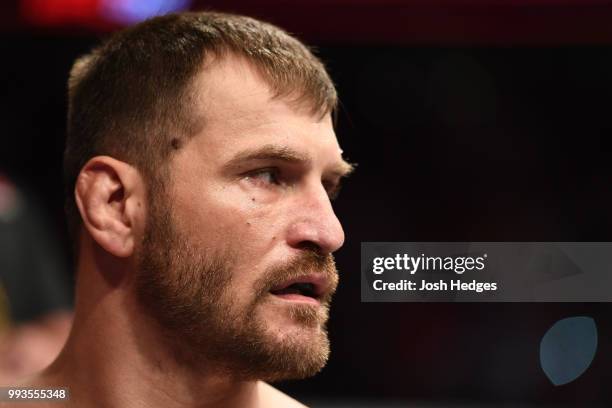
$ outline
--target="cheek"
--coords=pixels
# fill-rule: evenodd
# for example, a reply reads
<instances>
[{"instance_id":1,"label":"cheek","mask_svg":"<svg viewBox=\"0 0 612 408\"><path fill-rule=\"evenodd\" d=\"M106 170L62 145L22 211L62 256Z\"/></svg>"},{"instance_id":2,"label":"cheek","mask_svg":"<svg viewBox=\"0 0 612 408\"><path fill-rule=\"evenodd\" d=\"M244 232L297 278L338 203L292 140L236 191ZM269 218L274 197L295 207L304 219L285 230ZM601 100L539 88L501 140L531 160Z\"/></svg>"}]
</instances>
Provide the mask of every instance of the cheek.
<instances>
[{"instance_id":1,"label":"cheek","mask_svg":"<svg viewBox=\"0 0 612 408\"><path fill-rule=\"evenodd\" d=\"M276 204L262 199L253 194L248 194L238 186L198 189L193 189L177 195L174 204L174 214L182 230L205 246L214 244L235 246L242 253L263 250L273 242L279 241L281 221L281 212Z\"/></svg>"}]
</instances>

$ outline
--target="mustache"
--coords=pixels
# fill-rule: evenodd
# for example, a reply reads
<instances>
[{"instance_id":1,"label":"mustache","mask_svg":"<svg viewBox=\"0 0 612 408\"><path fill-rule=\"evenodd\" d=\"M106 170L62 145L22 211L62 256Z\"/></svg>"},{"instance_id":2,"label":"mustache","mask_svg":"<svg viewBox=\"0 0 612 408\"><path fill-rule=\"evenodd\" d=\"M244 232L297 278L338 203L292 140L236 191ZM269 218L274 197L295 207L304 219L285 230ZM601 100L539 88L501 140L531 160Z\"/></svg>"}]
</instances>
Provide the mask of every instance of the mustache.
<instances>
[{"instance_id":1,"label":"mustache","mask_svg":"<svg viewBox=\"0 0 612 408\"><path fill-rule=\"evenodd\" d=\"M308 251L301 254L295 258L286 262L268 268L264 274L255 282L255 290L256 294L255 299L256 302L264 298L272 288L282 284L287 281L307 275L316 273L323 274L328 282L328 290L323 294L319 300L324 305L329 304L338 284L339 278L335 264L334 257L330 254L321 254L315 251Z\"/></svg>"}]
</instances>

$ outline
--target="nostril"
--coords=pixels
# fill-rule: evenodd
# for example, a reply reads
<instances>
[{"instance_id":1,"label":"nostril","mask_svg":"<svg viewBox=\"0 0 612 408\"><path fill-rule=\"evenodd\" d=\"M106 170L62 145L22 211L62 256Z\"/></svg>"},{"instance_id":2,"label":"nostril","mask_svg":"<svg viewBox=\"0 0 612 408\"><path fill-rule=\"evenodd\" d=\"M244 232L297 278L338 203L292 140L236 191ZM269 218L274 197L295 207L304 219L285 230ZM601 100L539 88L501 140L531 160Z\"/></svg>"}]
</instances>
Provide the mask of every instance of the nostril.
<instances>
[{"instance_id":1,"label":"nostril","mask_svg":"<svg viewBox=\"0 0 612 408\"><path fill-rule=\"evenodd\" d=\"M306 250L314 253L321 254L323 251L321 247L319 245L312 241L303 241L299 243L295 246L299 249Z\"/></svg>"},{"instance_id":2,"label":"nostril","mask_svg":"<svg viewBox=\"0 0 612 408\"><path fill-rule=\"evenodd\" d=\"M327 214L313 214L291 224L288 228L286 238L287 244L293 248L300 249L305 249L324 254L334 253L342 244L343 234L339 221L335 218L328 217Z\"/></svg>"}]
</instances>

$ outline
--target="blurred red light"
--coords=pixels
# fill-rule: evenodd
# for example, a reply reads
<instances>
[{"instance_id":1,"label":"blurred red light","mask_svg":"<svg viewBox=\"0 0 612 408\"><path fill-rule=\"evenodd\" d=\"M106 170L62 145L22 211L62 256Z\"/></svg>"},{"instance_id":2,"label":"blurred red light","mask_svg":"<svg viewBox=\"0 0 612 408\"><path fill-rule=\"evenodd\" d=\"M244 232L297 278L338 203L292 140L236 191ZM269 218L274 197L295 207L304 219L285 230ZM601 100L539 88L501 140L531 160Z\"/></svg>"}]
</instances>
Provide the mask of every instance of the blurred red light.
<instances>
[{"instance_id":1,"label":"blurred red light","mask_svg":"<svg viewBox=\"0 0 612 408\"><path fill-rule=\"evenodd\" d=\"M80 23L86 23L96 21L98 12L99 0L20 0L20 11L22 16L25 20L38 25L52 25Z\"/></svg>"}]
</instances>

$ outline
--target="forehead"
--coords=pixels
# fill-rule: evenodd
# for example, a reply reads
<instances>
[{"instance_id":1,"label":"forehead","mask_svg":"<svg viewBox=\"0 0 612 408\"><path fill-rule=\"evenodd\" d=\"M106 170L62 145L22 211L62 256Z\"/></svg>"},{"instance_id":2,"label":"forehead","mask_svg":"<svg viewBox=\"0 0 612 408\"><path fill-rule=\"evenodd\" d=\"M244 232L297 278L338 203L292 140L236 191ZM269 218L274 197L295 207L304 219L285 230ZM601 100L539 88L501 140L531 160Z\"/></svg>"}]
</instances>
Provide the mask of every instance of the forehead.
<instances>
[{"instance_id":1,"label":"forehead","mask_svg":"<svg viewBox=\"0 0 612 408\"><path fill-rule=\"evenodd\" d=\"M307 107L292 102L291 96L276 98L267 83L254 66L243 58L229 54L220 58L216 58L206 64L194 83L195 100L198 111L202 117L203 127L197 138L200 143L205 143L208 151L218 155L240 147L274 143L289 144L292 148L312 150L312 154L326 153L340 156L340 150L329 114L321 118L311 113Z\"/></svg>"}]
</instances>

